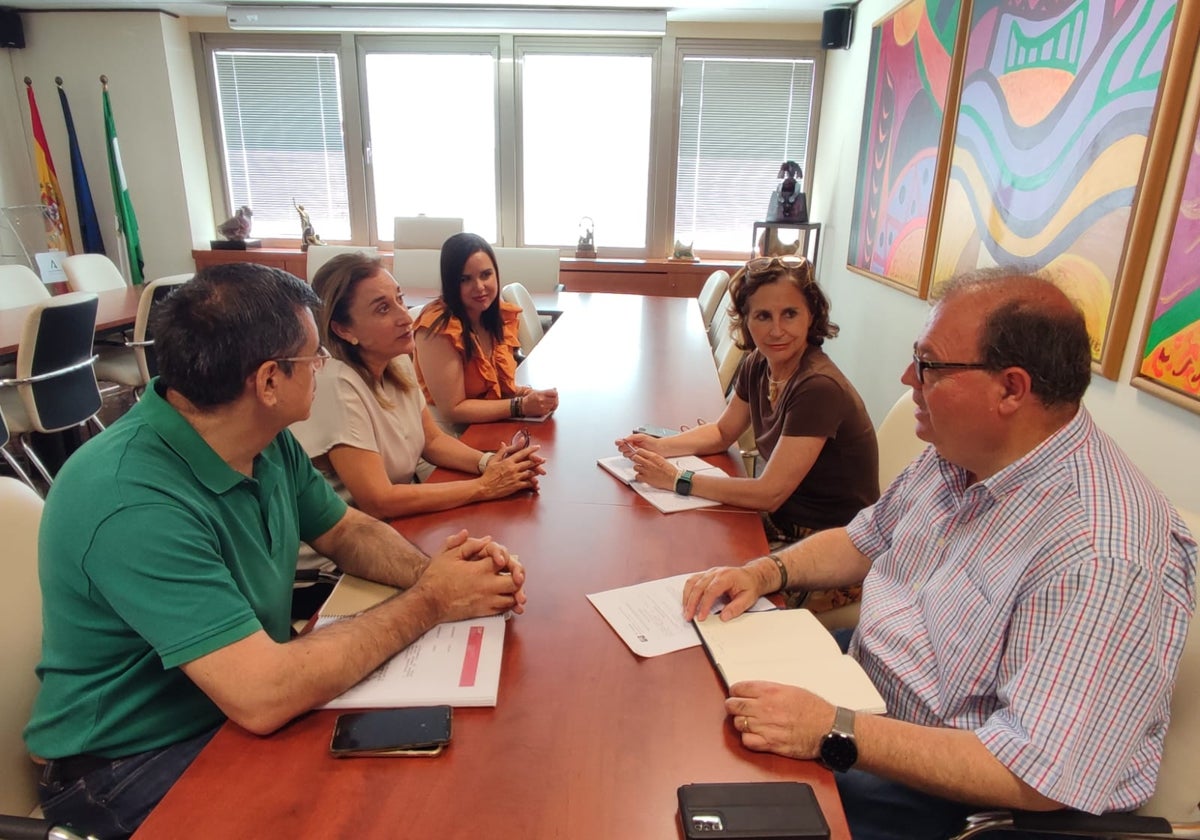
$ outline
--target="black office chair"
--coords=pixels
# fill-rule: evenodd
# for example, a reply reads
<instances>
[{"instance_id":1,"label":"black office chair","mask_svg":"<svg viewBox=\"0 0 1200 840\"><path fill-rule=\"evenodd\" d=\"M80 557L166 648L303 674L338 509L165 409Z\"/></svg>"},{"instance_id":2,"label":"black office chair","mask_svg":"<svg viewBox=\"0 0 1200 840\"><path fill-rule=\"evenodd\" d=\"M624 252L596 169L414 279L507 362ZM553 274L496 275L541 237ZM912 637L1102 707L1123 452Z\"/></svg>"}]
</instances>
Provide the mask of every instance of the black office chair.
<instances>
[{"instance_id":1,"label":"black office chair","mask_svg":"<svg viewBox=\"0 0 1200 840\"><path fill-rule=\"evenodd\" d=\"M48 820L41 819L0 815L0 840L100 840L92 835L85 835L77 833L68 827L60 826Z\"/></svg>"},{"instance_id":2,"label":"black office chair","mask_svg":"<svg viewBox=\"0 0 1200 840\"><path fill-rule=\"evenodd\" d=\"M30 432L52 433L90 424L100 431L105 427L96 416L102 402L94 372L95 358L92 345L99 299L95 293L69 293L38 303L28 314L18 347L16 377L0 380L0 406L25 455L49 484L54 480L27 438Z\"/></svg>"}]
</instances>

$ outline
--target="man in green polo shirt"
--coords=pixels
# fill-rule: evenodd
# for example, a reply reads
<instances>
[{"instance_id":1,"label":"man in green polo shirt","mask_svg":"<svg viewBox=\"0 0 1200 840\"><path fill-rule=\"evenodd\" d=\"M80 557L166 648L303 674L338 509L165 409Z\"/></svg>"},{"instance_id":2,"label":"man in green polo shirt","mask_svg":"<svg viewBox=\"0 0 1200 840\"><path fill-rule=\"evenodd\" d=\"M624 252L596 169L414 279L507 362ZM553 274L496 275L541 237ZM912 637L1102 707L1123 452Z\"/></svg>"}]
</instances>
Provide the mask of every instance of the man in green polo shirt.
<instances>
[{"instance_id":1,"label":"man in green polo shirt","mask_svg":"<svg viewBox=\"0 0 1200 840\"><path fill-rule=\"evenodd\" d=\"M30 753L45 764L40 793L46 817L107 838L132 833L226 718L263 735L343 692L433 626L443 621L524 609L524 570L500 544L460 532L429 559L388 525L345 505L322 478L286 427L309 416L317 371L326 359L310 308L319 302L310 287L284 271L243 263L207 268L158 306L153 324L160 374L133 410L70 457L48 495L42 520L39 558L45 631L39 675L42 684L25 737ZM402 587L405 592L359 616L291 641L290 600L297 552L301 539L355 575Z\"/></svg>"}]
</instances>

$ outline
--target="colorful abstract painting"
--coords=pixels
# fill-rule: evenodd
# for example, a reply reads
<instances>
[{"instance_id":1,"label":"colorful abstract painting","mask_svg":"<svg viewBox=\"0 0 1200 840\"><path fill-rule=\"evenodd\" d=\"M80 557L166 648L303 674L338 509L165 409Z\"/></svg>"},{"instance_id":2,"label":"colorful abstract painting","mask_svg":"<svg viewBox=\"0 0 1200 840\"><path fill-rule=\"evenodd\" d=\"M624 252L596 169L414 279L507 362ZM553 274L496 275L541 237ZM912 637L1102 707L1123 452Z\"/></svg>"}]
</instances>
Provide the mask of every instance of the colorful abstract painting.
<instances>
[{"instance_id":1,"label":"colorful abstract painting","mask_svg":"<svg viewBox=\"0 0 1200 840\"><path fill-rule=\"evenodd\" d=\"M933 286L962 270L997 265L1016 265L1052 275L1084 310L1097 361L1105 353L1137 186L1146 151L1175 17L1176 0L973 0L951 165L933 272Z\"/></svg>"},{"instance_id":2,"label":"colorful abstract painting","mask_svg":"<svg viewBox=\"0 0 1200 840\"><path fill-rule=\"evenodd\" d=\"M1200 252L1200 132L1194 130L1186 176L1159 287L1155 296L1145 337L1138 376L1198 402L1187 406L1200 412Z\"/></svg>"},{"instance_id":3,"label":"colorful abstract painting","mask_svg":"<svg viewBox=\"0 0 1200 840\"><path fill-rule=\"evenodd\" d=\"M866 106L863 122L847 265L916 293L921 292L921 273L933 191L937 182L938 151L951 81L952 58L962 0L910 0L873 28Z\"/></svg>"}]
</instances>

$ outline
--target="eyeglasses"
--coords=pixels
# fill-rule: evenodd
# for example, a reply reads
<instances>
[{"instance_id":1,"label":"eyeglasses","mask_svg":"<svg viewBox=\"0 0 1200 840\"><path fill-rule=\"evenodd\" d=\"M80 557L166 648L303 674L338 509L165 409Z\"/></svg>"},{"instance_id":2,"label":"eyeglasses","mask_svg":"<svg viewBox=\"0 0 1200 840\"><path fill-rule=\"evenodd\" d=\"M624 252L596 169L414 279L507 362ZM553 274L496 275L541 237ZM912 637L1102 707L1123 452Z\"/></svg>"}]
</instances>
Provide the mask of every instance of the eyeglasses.
<instances>
[{"instance_id":1,"label":"eyeglasses","mask_svg":"<svg viewBox=\"0 0 1200 840\"><path fill-rule=\"evenodd\" d=\"M511 451L521 450L527 447L531 444L531 436L528 428L522 428L514 434L511 443Z\"/></svg>"},{"instance_id":2,"label":"eyeglasses","mask_svg":"<svg viewBox=\"0 0 1200 840\"><path fill-rule=\"evenodd\" d=\"M922 359L914 353L912 360L916 379L919 384L925 385L925 372L931 370L958 370L979 369L984 370L991 369L992 365L983 363L947 362L934 361Z\"/></svg>"},{"instance_id":3,"label":"eyeglasses","mask_svg":"<svg viewBox=\"0 0 1200 840\"><path fill-rule=\"evenodd\" d=\"M315 355L276 358L272 361L281 362L303 363L306 362L311 363L314 371L318 371L322 369L327 361L332 357L329 351L323 346L319 346Z\"/></svg>"},{"instance_id":4,"label":"eyeglasses","mask_svg":"<svg viewBox=\"0 0 1200 840\"><path fill-rule=\"evenodd\" d=\"M761 257L749 260L746 264L746 270L748 274L760 274L778 268L794 271L810 264L806 257L793 255Z\"/></svg>"}]
</instances>

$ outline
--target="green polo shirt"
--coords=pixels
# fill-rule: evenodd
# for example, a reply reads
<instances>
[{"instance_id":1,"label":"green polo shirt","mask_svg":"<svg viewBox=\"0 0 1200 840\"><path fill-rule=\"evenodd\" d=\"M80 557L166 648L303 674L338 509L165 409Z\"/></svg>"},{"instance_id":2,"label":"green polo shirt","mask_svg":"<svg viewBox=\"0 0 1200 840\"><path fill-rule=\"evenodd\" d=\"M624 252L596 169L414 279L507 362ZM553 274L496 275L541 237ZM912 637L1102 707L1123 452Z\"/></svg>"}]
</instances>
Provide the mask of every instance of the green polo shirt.
<instances>
[{"instance_id":1,"label":"green polo shirt","mask_svg":"<svg viewBox=\"0 0 1200 840\"><path fill-rule=\"evenodd\" d=\"M339 521L347 510L288 431L282 431L255 460L253 479L231 469L159 393L156 380L133 409L68 459L47 497L40 530L39 569L43 597L44 637L38 675L42 683L25 736L30 751L48 759L84 753L118 757L170 745L210 729L225 719L215 704L177 667L262 630L281 643L289 638L291 593L299 542L321 536Z\"/></svg>"}]
</instances>

